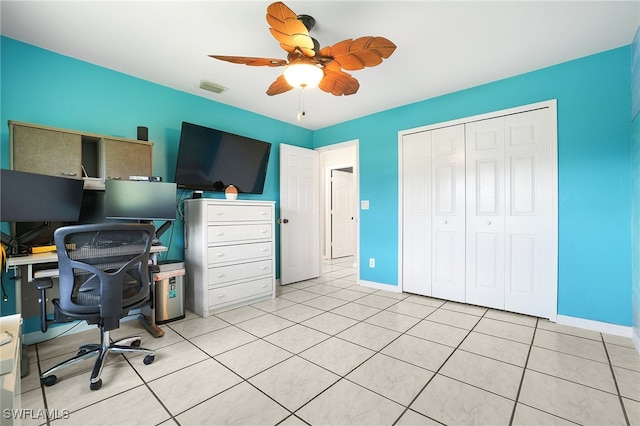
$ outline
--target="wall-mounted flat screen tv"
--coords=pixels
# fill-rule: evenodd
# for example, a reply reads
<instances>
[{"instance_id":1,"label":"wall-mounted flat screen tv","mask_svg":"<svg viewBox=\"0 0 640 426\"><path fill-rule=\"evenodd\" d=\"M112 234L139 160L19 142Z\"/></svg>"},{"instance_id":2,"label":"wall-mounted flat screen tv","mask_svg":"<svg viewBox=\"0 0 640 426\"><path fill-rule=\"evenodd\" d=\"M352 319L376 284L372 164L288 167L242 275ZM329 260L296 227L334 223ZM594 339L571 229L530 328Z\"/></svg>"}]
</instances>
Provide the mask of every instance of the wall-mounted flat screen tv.
<instances>
[{"instance_id":1,"label":"wall-mounted flat screen tv","mask_svg":"<svg viewBox=\"0 0 640 426\"><path fill-rule=\"evenodd\" d=\"M240 193L262 194L264 186L271 147L270 143L194 124L182 122L181 134L176 167L176 183L178 187L198 190L223 192L228 185L234 185Z\"/></svg>"}]
</instances>

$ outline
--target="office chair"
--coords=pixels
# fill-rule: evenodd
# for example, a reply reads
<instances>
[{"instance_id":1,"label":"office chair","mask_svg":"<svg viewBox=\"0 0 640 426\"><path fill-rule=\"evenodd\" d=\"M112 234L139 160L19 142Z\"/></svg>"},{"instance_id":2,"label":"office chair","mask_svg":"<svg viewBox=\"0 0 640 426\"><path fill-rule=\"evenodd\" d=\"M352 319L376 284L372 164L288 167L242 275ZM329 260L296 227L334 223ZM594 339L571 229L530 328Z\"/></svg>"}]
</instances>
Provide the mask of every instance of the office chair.
<instances>
[{"instance_id":1,"label":"office chair","mask_svg":"<svg viewBox=\"0 0 640 426\"><path fill-rule=\"evenodd\" d=\"M120 319L128 315L130 310L152 303L150 287L149 254L155 230L152 224L111 223L60 227L53 233L58 256L60 297L52 300L54 307L54 320L47 319L46 308L46 290L52 287L51 278L33 280L40 293L41 328L44 333L50 324L82 320L86 320L88 324L97 324L101 334L101 344L83 345L73 358L56 365L41 374L40 379L45 386L53 386L58 378L52 373L93 356L97 356L90 380L90 390L97 390L102 386L101 373L110 353L140 353L145 355L143 362L148 365L154 361L154 351L140 347L141 336L128 337L112 343L109 336L110 331L119 328Z\"/></svg>"}]
</instances>

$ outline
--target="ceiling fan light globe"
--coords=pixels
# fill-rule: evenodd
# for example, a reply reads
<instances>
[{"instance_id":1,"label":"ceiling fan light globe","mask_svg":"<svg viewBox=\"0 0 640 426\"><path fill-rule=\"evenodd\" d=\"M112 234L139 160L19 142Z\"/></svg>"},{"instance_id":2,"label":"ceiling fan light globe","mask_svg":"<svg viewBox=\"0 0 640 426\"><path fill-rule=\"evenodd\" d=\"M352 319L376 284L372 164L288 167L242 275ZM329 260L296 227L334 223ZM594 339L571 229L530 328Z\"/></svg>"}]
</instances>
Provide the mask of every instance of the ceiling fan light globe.
<instances>
[{"instance_id":1,"label":"ceiling fan light globe","mask_svg":"<svg viewBox=\"0 0 640 426\"><path fill-rule=\"evenodd\" d=\"M290 85L295 88L309 89L317 87L324 75L322 69L315 65L302 63L294 64L286 66L283 73L285 78Z\"/></svg>"}]
</instances>

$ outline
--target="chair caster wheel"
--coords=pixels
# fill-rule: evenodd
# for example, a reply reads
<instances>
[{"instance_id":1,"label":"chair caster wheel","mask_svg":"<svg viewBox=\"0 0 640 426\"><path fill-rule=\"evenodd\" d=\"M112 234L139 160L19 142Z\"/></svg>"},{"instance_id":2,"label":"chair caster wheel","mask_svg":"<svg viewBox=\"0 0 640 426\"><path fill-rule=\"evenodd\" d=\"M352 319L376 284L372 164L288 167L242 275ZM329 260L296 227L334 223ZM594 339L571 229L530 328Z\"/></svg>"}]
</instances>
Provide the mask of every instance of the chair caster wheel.
<instances>
[{"instance_id":1,"label":"chair caster wheel","mask_svg":"<svg viewBox=\"0 0 640 426\"><path fill-rule=\"evenodd\" d=\"M90 385L90 390L97 390L101 388L102 384L102 380L100 379L96 382L91 382Z\"/></svg>"},{"instance_id":2,"label":"chair caster wheel","mask_svg":"<svg viewBox=\"0 0 640 426\"><path fill-rule=\"evenodd\" d=\"M48 387L51 386L55 385L57 382L57 376L53 375L52 375L45 377L40 380L43 385Z\"/></svg>"},{"instance_id":3,"label":"chair caster wheel","mask_svg":"<svg viewBox=\"0 0 640 426\"><path fill-rule=\"evenodd\" d=\"M149 364L153 363L154 359L155 359L154 355L148 355L144 358L143 362L145 365L149 365Z\"/></svg>"}]
</instances>

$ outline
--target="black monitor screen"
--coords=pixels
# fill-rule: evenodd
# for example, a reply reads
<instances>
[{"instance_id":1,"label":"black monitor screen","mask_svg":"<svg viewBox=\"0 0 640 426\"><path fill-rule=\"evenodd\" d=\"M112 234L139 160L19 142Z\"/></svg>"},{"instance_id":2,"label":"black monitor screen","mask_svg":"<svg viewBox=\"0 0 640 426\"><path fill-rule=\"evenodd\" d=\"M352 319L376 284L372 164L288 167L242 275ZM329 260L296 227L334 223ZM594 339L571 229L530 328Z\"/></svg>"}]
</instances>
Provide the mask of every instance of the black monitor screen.
<instances>
[{"instance_id":1,"label":"black monitor screen","mask_svg":"<svg viewBox=\"0 0 640 426\"><path fill-rule=\"evenodd\" d=\"M84 184L83 180L44 175L4 169L0 169L0 176L0 220L4 222L73 222L78 220L81 206Z\"/></svg>"},{"instance_id":2,"label":"black monitor screen","mask_svg":"<svg viewBox=\"0 0 640 426\"><path fill-rule=\"evenodd\" d=\"M176 183L157 182L112 180L106 180L105 185L105 205L106 217L112 219L162 220L176 220Z\"/></svg>"}]
</instances>

